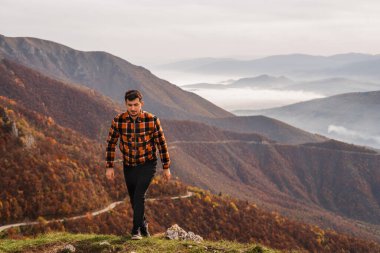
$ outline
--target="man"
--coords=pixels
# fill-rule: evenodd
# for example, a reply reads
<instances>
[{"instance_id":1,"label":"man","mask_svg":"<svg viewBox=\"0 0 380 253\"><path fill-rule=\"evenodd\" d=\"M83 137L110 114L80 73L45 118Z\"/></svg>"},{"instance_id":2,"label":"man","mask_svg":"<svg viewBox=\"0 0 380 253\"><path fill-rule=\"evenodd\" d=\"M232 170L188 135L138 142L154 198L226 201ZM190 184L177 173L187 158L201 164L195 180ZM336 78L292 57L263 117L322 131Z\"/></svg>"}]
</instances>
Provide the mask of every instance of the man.
<instances>
[{"instance_id":1,"label":"man","mask_svg":"<svg viewBox=\"0 0 380 253\"><path fill-rule=\"evenodd\" d=\"M148 224L144 214L145 204L145 194L155 174L157 162L156 145L158 148L163 166L163 176L165 180L169 181L171 176L170 169L170 160L167 146L165 136L158 117L141 109L144 104L141 93L137 90L130 90L125 93L125 100L127 111L116 116L112 122L107 140L106 157L106 177L110 180L114 180L114 170L115 146L120 136L119 147L123 155L123 170L133 212L133 222L132 235L131 239L142 239L142 236L149 237Z\"/></svg>"}]
</instances>

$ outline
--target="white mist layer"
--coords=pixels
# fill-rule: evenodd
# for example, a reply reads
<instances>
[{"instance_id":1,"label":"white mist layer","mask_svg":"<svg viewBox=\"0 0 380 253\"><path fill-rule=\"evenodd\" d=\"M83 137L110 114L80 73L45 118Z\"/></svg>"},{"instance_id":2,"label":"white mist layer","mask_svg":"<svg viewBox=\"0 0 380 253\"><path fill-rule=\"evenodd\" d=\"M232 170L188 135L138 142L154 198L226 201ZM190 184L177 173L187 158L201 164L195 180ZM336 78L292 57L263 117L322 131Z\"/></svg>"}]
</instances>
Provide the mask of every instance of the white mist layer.
<instances>
[{"instance_id":1,"label":"white mist layer","mask_svg":"<svg viewBox=\"0 0 380 253\"><path fill-rule=\"evenodd\" d=\"M294 91L262 89L238 88L231 88L227 89L186 89L189 91L193 92L228 111L237 110L254 110L271 108L309 100L324 97L323 95L311 92L301 91Z\"/></svg>"}]
</instances>

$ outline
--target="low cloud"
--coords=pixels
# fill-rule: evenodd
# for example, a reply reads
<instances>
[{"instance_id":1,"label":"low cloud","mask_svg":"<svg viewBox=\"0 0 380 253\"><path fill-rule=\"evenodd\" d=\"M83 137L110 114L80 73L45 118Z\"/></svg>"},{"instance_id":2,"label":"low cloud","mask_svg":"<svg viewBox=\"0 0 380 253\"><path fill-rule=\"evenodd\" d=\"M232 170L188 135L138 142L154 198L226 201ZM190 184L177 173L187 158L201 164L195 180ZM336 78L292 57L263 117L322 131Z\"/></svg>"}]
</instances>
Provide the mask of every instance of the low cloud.
<instances>
[{"instance_id":1,"label":"low cloud","mask_svg":"<svg viewBox=\"0 0 380 253\"><path fill-rule=\"evenodd\" d=\"M380 145L380 136L376 136L365 133L359 131L348 129L346 127L334 125L329 125L328 128L328 133L331 134L335 134L344 138L347 139L363 142L363 143L374 144Z\"/></svg>"},{"instance_id":2,"label":"low cloud","mask_svg":"<svg viewBox=\"0 0 380 253\"><path fill-rule=\"evenodd\" d=\"M263 109L281 106L322 97L322 95L312 92L296 91L261 89L239 88L231 88L227 89L223 89L219 90L215 89L191 89L191 91L221 107L228 111L237 110L254 110Z\"/></svg>"}]
</instances>

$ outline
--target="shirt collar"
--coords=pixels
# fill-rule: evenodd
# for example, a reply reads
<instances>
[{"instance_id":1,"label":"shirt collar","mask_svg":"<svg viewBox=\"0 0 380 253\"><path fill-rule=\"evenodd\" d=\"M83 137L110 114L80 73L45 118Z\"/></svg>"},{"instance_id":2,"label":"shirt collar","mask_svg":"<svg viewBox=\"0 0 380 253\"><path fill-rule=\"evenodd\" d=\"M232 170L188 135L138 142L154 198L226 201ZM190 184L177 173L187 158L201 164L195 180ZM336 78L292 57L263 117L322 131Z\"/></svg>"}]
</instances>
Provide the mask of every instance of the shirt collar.
<instances>
[{"instance_id":1,"label":"shirt collar","mask_svg":"<svg viewBox=\"0 0 380 253\"><path fill-rule=\"evenodd\" d=\"M141 122L141 118L142 120L145 116L144 111L141 109L140 108L140 113L138 115L136 119L136 122ZM126 119L130 121L130 122L134 122L128 111L126 111Z\"/></svg>"}]
</instances>

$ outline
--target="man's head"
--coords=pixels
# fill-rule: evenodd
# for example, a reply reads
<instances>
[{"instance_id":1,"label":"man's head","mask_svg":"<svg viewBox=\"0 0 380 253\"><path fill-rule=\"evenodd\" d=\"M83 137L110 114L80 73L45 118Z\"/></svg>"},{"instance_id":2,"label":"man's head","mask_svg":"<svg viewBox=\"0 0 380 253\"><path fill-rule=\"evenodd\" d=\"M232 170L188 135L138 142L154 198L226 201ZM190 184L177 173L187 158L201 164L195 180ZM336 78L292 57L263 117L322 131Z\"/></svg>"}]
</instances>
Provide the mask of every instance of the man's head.
<instances>
[{"instance_id":1,"label":"man's head","mask_svg":"<svg viewBox=\"0 0 380 253\"><path fill-rule=\"evenodd\" d=\"M144 102L142 99L142 94L137 90L128 90L125 94L125 103L129 114L133 117L139 116L138 115L141 109L144 104Z\"/></svg>"}]
</instances>

